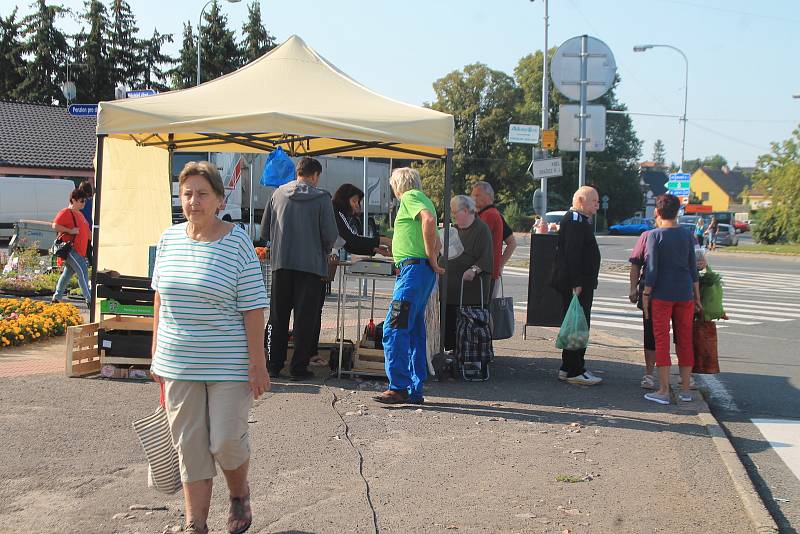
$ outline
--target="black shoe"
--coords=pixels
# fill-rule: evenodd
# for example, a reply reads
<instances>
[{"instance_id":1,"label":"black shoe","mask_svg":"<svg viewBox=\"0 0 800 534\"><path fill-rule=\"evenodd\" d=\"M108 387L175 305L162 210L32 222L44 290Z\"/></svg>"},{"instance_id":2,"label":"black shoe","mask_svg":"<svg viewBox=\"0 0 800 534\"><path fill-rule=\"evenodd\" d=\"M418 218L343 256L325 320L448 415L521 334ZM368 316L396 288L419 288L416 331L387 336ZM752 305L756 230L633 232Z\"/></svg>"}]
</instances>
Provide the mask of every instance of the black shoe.
<instances>
[{"instance_id":1,"label":"black shoe","mask_svg":"<svg viewBox=\"0 0 800 534\"><path fill-rule=\"evenodd\" d=\"M270 378L272 379L276 379L280 377L280 369L268 369L268 373Z\"/></svg>"},{"instance_id":2,"label":"black shoe","mask_svg":"<svg viewBox=\"0 0 800 534\"><path fill-rule=\"evenodd\" d=\"M407 404L422 405L425 403L424 397L413 397L409 396L407 400Z\"/></svg>"},{"instance_id":3,"label":"black shoe","mask_svg":"<svg viewBox=\"0 0 800 534\"><path fill-rule=\"evenodd\" d=\"M315 374L309 370L304 370L299 372L291 374L290 381L296 382L310 379L315 377Z\"/></svg>"}]
</instances>

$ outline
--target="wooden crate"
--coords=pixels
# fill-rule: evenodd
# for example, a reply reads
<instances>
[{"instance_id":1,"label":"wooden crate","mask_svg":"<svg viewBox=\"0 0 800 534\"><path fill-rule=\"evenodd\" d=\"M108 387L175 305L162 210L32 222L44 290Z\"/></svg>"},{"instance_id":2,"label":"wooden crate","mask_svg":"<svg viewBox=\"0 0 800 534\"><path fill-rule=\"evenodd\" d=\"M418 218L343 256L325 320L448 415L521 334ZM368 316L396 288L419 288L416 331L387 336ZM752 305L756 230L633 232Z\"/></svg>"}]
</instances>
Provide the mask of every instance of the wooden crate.
<instances>
[{"instance_id":1,"label":"wooden crate","mask_svg":"<svg viewBox=\"0 0 800 534\"><path fill-rule=\"evenodd\" d=\"M153 332L153 317L132 316L113 314L103 314L100 321L99 329L110 330L122 330L145 331ZM101 365L111 364L116 365L136 365L149 366L152 360L150 356L132 355L114 355L106 354L107 351L101 347L100 358Z\"/></svg>"},{"instance_id":2,"label":"wooden crate","mask_svg":"<svg viewBox=\"0 0 800 534\"><path fill-rule=\"evenodd\" d=\"M101 365L101 360L98 349L98 333L99 323L95 322L76 326L68 327L66 335L66 377L79 377L99 373Z\"/></svg>"},{"instance_id":3,"label":"wooden crate","mask_svg":"<svg viewBox=\"0 0 800 534\"><path fill-rule=\"evenodd\" d=\"M375 349L362 346L363 340L361 340L353 355L353 365L352 372L364 371L370 374L377 374L374 372L379 371L381 376L385 376L385 362L384 351L381 349Z\"/></svg>"}]
</instances>

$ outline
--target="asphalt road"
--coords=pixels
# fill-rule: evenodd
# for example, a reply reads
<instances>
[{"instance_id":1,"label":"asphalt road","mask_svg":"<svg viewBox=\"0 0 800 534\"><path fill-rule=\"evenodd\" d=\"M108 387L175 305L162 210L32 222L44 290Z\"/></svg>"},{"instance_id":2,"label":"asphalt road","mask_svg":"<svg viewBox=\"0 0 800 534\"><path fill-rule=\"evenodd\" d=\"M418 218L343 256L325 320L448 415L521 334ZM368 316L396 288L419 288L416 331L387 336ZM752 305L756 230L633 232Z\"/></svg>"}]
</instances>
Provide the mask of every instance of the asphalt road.
<instances>
[{"instance_id":1,"label":"asphalt road","mask_svg":"<svg viewBox=\"0 0 800 534\"><path fill-rule=\"evenodd\" d=\"M721 374L707 375L698 380L710 391L712 409L725 428L764 500L783 531L796 532L800 527L800 373L800 334L800 289L796 282L800 275L800 258L740 254L717 251L708 255L711 266L723 275L726 309L731 321L721 321L718 327ZM628 279L626 262L637 237L598 236L604 267L596 294L592 317L592 330L604 330L631 340L631 344L641 344L641 313L627 301ZM506 276L506 292L512 294L519 310L524 310L527 298L527 276L524 269L510 269ZM526 243L521 243L514 261L528 260L530 251ZM741 238L741 245L753 241L746 233Z\"/></svg>"}]
</instances>

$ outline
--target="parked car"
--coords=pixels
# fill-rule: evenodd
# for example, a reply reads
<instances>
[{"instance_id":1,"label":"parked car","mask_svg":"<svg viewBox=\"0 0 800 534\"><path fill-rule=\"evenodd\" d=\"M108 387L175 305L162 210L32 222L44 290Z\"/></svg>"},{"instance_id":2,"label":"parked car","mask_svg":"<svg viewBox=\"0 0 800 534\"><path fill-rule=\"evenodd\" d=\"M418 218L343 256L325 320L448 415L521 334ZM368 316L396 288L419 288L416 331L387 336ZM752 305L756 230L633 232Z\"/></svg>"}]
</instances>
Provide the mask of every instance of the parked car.
<instances>
[{"instance_id":1,"label":"parked car","mask_svg":"<svg viewBox=\"0 0 800 534\"><path fill-rule=\"evenodd\" d=\"M734 221L734 226L736 233L742 233L747 232L751 229L750 228L749 224L745 221Z\"/></svg>"},{"instance_id":2,"label":"parked car","mask_svg":"<svg viewBox=\"0 0 800 534\"><path fill-rule=\"evenodd\" d=\"M654 228L655 226L653 219L638 217L631 217L609 227L609 234L614 235L639 235Z\"/></svg>"},{"instance_id":3,"label":"parked car","mask_svg":"<svg viewBox=\"0 0 800 534\"><path fill-rule=\"evenodd\" d=\"M738 246L738 236L735 230L731 225L727 224L719 224L716 239L716 244L720 246Z\"/></svg>"},{"instance_id":4,"label":"parked car","mask_svg":"<svg viewBox=\"0 0 800 534\"><path fill-rule=\"evenodd\" d=\"M544 219L548 226L549 232L558 232L561 220L568 211L550 211L545 214Z\"/></svg>"}]
</instances>

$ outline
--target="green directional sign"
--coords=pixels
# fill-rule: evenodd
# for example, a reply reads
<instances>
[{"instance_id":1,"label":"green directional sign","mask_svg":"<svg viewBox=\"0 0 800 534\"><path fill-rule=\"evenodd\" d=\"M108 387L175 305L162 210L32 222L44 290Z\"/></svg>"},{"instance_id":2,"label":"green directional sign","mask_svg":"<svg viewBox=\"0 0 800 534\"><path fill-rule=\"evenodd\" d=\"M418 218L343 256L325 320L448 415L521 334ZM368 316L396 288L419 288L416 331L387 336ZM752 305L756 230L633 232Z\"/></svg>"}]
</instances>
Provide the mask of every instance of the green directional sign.
<instances>
[{"instance_id":1,"label":"green directional sign","mask_svg":"<svg viewBox=\"0 0 800 534\"><path fill-rule=\"evenodd\" d=\"M671 180L666 182L665 186L668 190L679 189L690 189L690 180Z\"/></svg>"}]
</instances>

